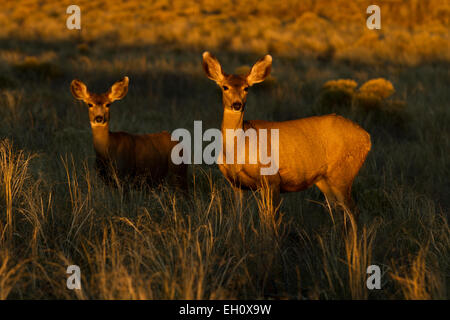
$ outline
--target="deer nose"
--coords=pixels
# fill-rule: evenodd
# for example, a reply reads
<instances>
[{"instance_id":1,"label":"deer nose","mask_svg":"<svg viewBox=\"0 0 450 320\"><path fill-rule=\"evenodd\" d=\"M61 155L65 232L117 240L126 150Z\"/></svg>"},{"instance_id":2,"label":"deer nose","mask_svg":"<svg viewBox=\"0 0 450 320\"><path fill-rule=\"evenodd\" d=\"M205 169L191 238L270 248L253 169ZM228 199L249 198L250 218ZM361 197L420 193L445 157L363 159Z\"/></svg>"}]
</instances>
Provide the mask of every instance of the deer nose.
<instances>
[{"instance_id":1,"label":"deer nose","mask_svg":"<svg viewBox=\"0 0 450 320\"><path fill-rule=\"evenodd\" d=\"M96 116L94 119L95 122L98 123L102 123L104 118L101 116Z\"/></svg>"},{"instance_id":2,"label":"deer nose","mask_svg":"<svg viewBox=\"0 0 450 320\"><path fill-rule=\"evenodd\" d=\"M243 103L241 102L235 102L232 104L232 108L236 111L240 111L242 109L243 105Z\"/></svg>"}]
</instances>

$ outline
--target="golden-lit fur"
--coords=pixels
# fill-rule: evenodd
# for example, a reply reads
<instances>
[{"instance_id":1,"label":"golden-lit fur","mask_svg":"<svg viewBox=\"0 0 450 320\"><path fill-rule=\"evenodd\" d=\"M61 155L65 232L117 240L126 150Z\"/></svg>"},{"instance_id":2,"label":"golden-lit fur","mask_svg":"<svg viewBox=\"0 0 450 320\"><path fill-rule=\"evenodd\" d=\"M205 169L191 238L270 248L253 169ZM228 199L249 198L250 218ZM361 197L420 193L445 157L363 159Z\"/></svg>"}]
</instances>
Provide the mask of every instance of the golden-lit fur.
<instances>
[{"instance_id":1,"label":"golden-lit fur","mask_svg":"<svg viewBox=\"0 0 450 320\"><path fill-rule=\"evenodd\" d=\"M186 164L177 165L173 164L170 157L172 148L178 143L171 140L170 134L166 131L158 133L137 135L124 132L109 132L110 104L116 100L122 99L126 95L128 88L128 76L120 81L116 82L107 93L99 94L90 93L84 83L78 80L73 80L71 84L71 91L75 98L83 101L89 106L89 117L92 129L94 147L96 154L96 168L100 175L109 184L113 178L112 172L113 167L118 177L121 181L134 182L144 179L150 185L156 185L169 175L172 183L178 187L186 189Z\"/></svg>"},{"instance_id":2,"label":"golden-lit fur","mask_svg":"<svg viewBox=\"0 0 450 320\"><path fill-rule=\"evenodd\" d=\"M224 164L219 164L219 168L226 178L236 187L252 189L256 189L262 186L265 178L272 191L277 205L280 192L295 192L316 185L332 203L341 205L349 209L353 208L353 202L351 198L351 187L354 179L361 167L371 147L370 135L358 125L340 116L334 114L281 122L275 122L256 120L244 121L243 117L248 87L255 83L262 82L270 73L272 59L269 54L257 61L248 74L243 76L229 75L223 72L218 60L207 51L203 55L203 67L208 77L213 80L222 88L224 113L222 124L223 146L226 151L226 145L234 143L235 157L233 164L226 164L226 154L222 153ZM259 129L269 129L267 134L270 138L270 129L279 129L279 170L275 175L261 176L260 167L268 166L260 163L259 154L257 164L248 164L249 139L245 139L245 150L237 150L236 140L227 142L225 129L240 129L245 131L250 128L256 129L259 142ZM246 152L246 164L236 164L237 153ZM267 147L270 151L270 142Z\"/></svg>"}]
</instances>

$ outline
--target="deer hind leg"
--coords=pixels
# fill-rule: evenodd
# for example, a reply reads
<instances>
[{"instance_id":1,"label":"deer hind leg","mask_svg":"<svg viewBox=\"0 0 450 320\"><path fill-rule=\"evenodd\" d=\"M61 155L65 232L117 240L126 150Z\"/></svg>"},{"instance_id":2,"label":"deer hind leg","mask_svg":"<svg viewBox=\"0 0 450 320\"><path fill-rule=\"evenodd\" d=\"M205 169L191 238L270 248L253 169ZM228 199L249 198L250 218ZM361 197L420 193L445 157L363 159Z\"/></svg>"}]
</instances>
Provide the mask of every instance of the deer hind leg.
<instances>
[{"instance_id":1,"label":"deer hind leg","mask_svg":"<svg viewBox=\"0 0 450 320\"><path fill-rule=\"evenodd\" d=\"M188 188L187 173L188 169L187 165L183 164L182 164L175 176L176 176L176 183L177 187L187 193L188 192Z\"/></svg>"},{"instance_id":2,"label":"deer hind leg","mask_svg":"<svg viewBox=\"0 0 450 320\"><path fill-rule=\"evenodd\" d=\"M315 183L315 184L321 191L324 195L327 201L330 204L334 205L337 201L337 199L332 189L328 183L327 180L323 179L320 180Z\"/></svg>"},{"instance_id":3,"label":"deer hind leg","mask_svg":"<svg viewBox=\"0 0 450 320\"><path fill-rule=\"evenodd\" d=\"M328 184L337 201L337 205L341 207L343 211L345 211L351 214L357 223L359 213L351 196L351 190L353 182L358 170L353 170L353 172L349 169L345 174L337 174L330 176L332 177L327 178Z\"/></svg>"},{"instance_id":4,"label":"deer hind leg","mask_svg":"<svg viewBox=\"0 0 450 320\"><path fill-rule=\"evenodd\" d=\"M346 211L351 213L356 222L358 217L356 212L354 203L351 197L351 182L340 180L342 181L334 181L327 178L316 182L316 186L320 189L325 196L327 200L332 207L341 209L342 211Z\"/></svg>"}]
</instances>

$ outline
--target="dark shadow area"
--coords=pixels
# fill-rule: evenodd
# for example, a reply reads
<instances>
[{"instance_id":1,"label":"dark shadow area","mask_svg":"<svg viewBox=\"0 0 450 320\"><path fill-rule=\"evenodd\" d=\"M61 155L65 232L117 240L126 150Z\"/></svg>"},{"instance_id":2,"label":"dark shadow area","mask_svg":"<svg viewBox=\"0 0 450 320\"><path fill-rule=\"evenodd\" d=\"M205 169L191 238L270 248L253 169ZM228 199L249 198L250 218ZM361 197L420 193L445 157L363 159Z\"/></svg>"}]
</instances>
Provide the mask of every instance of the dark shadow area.
<instances>
[{"instance_id":1,"label":"dark shadow area","mask_svg":"<svg viewBox=\"0 0 450 320\"><path fill-rule=\"evenodd\" d=\"M138 285L152 287L157 292L174 277L178 279L199 270L209 273L203 284L208 287L223 275L223 292L207 292L212 297L234 297L229 291L241 298L288 298L333 299L339 297L352 298L355 289L345 286L349 283L344 237L329 212L322 194L316 188L283 196L280 225L259 210L256 196L248 192L238 204L231 189L216 166L193 165L189 176L191 188L198 192L187 201L176 202L167 190L140 190L132 193L128 202L116 191L111 191L93 176L94 151L86 106L74 99L68 87L75 77L86 83L91 92L105 92L116 81L127 75L130 79L129 93L111 107L111 131L147 133L186 128L193 134L193 120L203 120L203 129L220 128L223 111L220 90L204 74L201 64L202 51L194 48L181 48L175 44L159 45L122 45L109 41L95 43L76 39L69 41L55 41L0 39L1 50L13 50L20 53L18 58L0 61L0 137L13 140L15 149L39 155L30 165L30 181L16 206L25 208L19 214L44 211L49 222L42 233L51 236L49 254L42 239L31 249L23 247L14 254L36 251L38 259L55 261L62 258L54 252L64 252L70 259L78 259L86 266L93 256L101 262L101 250L119 250L126 258L116 259L118 274L128 280L125 266L132 261L138 261L133 270L150 282ZM307 58L302 56L294 58L273 54L272 78L249 89L245 118L279 121L336 113L356 122L371 134L372 149L353 186L353 195L362 213L359 236L372 246L372 263L389 266L393 259L410 266L409 254L418 252L432 237L438 244L431 255L445 251L445 230L439 216L450 209L449 162L448 158L450 117L447 63L432 62L418 66L372 65L336 60L332 57ZM395 89L391 102L400 101L403 107L388 109L389 104L367 108L355 104L351 95L339 94L325 95L323 89L324 82L337 79L354 79L360 85L373 78L384 78L392 82ZM253 64L261 56L250 52L235 52L226 49L215 53L228 73ZM36 286L41 288L40 298L61 298L58 285L41 279ZM402 295L391 278L385 288L391 299ZM86 287L94 299L100 296L93 280ZM66 276L54 263L47 272ZM367 297L384 300L383 293L373 291ZM436 270L446 270L446 263L433 261ZM326 292L330 280L336 285L335 291ZM39 233L27 225L25 234ZM88 274L93 277L102 271L93 269ZM15 290L12 297L21 298L22 292ZM176 261L190 261L181 268ZM361 279L365 278L365 270L360 269ZM145 278L155 272L155 280ZM155 255L161 265L153 264Z\"/></svg>"}]
</instances>

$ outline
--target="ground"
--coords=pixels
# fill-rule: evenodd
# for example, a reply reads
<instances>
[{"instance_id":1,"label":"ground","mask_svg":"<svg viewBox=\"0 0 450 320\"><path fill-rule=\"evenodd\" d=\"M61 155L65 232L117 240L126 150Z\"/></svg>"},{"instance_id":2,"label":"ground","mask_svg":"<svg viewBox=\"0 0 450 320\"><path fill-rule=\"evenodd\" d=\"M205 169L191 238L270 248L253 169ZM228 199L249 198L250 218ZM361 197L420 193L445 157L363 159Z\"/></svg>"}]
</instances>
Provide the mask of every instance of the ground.
<instances>
[{"instance_id":1,"label":"ground","mask_svg":"<svg viewBox=\"0 0 450 320\"><path fill-rule=\"evenodd\" d=\"M450 111L448 29L450 6L444 1L380 1L382 24L381 30L366 29L366 1L285 1L275 4L268 0L242 2L130 1L79 1L82 15L82 31L66 29L66 9L71 1L10 1L0 9L0 197L0 298L58 299L251 299L270 298L306 299L448 299L450 234L448 225L449 199L449 131ZM245 70L266 52L273 56L272 78L250 89L245 118L281 121L335 112L356 122L371 134L372 148L351 192L361 213L356 234L343 234L339 212L329 211L322 194L316 189L284 195L279 214L274 215L266 209L264 193L245 192L243 199L236 196L216 166L192 165L189 173L190 197L177 197L169 188L133 190L125 195L122 186L114 190L104 185L93 170L94 153L87 109L73 98L68 87L74 78L82 79L95 92L101 92L126 75L131 79L128 95L111 107L111 130L143 133L186 128L192 132L194 120L203 120L203 128L220 128L222 109L219 90L203 73L200 56L205 49L217 55L226 71ZM383 77L396 90L389 98L376 98L358 90L366 81ZM367 290L367 267L374 264L382 269L382 290ZM66 268L72 264L80 266L83 290L68 290ZM352 79L344 90L322 89L327 80Z\"/></svg>"}]
</instances>

